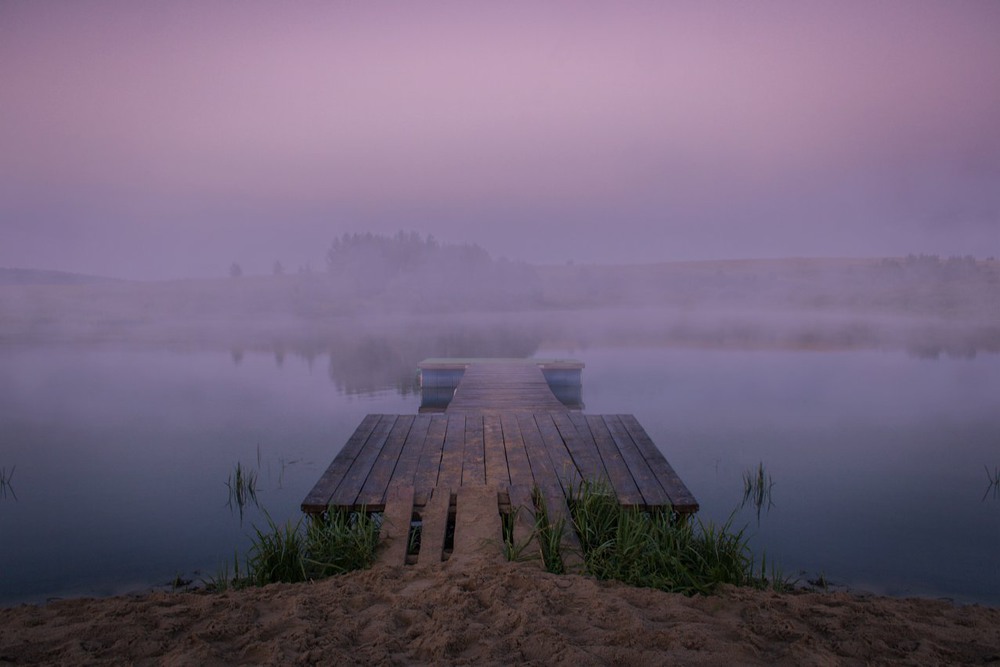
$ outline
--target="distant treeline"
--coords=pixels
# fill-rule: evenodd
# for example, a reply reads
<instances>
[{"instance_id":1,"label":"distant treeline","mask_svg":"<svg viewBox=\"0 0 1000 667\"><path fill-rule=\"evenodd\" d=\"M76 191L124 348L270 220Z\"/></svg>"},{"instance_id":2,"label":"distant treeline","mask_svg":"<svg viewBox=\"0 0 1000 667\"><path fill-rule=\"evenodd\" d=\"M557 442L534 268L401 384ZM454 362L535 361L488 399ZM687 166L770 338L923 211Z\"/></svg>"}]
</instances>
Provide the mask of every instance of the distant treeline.
<instances>
[{"instance_id":1,"label":"distant treeline","mask_svg":"<svg viewBox=\"0 0 1000 667\"><path fill-rule=\"evenodd\" d=\"M603 266L549 267L540 272L548 302L576 307L654 305L687 308L712 307L775 308L794 310L845 310L907 315L980 317L1000 315L1000 262L963 257L943 259L933 255L910 256L902 258L872 259L803 259L690 262L635 266Z\"/></svg>"},{"instance_id":2,"label":"distant treeline","mask_svg":"<svg viewBox=\"0 0 1000 667\"><path fill-rule=\"evenodd\" d=\"M0 285L78 285L114 282L113 278L98 277L61 271L11 268L0 268Z\"/></svg>"},{"instance_id":3,"label":"distant treeline","mask_svg":"<svg viewBox=\"0 0 1000 667\"><path fill-rule=\"evenodd\" d=\"M406 310L423 307L446 310L470 308L477 305L487 307L513 307L537 302L542 291L534 268L524 263L493 259L486 250L477 245L455 245L439 243L431 236L423 237L416 233L400 232L392 236L372 234L346 234L334 240L326 255L327 272L334 279L333 290L353 296L378 300Z\"/></svg>"}]
</instances>

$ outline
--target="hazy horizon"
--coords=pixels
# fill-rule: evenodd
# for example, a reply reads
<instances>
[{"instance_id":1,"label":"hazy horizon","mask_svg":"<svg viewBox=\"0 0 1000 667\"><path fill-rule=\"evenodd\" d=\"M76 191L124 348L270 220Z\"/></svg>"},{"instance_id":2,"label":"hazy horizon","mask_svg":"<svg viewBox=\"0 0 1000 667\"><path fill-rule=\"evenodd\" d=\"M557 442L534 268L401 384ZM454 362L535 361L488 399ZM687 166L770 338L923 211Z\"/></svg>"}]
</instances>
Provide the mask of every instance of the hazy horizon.
<instances>
[{"instance_id":1,"label":"hazy horizon","mask_svg":"<svg viewBox=\"0 0 1000 667\"><path fill-rule=\"evenodd\" d=\"M451 244L478 244L495 256L535 263L623 263L746 258L1000 255L1000 40L1000 4L985 2L794 3L391 3L117 2L68 3L41 1L0 3L0 266L56 270L131 279L225 276L234 261L248 274L268 274L276 259L291 273L306 265L322 271L325 251L342 233L415 231Z\"/></svg>"}]
</instances>

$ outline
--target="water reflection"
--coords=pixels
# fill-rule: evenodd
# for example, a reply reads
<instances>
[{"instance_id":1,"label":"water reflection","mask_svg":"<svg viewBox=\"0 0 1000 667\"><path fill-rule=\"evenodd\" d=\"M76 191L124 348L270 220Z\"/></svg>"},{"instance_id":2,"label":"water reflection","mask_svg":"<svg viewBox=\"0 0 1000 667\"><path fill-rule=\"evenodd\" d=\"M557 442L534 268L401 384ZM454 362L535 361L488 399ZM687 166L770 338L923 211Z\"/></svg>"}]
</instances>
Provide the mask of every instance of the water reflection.
<instances>
[{"instance_id":1,"label":"water reflection","mask_svg":"<svg viewBox=\"0 0 1000 667\"><path fill-rule=\"evenodd\" d=\"M1000 467L996 467L991 471L988 466L983 465L986 472L988 483L986 490L983 497L983 502L992 494L993 501L1000 499Z\"/></svg>"},{"instance_id":2,"label":"water reflection","mask_svg":"<svg viewBox=\"0 0 1000 667\"><path fill-rule=\"evenodd\" d=\"M248 350L274 355L276 368L283 369L286 356L292 354L305 360L311 370L317 359L328 355L327 374L338 390L351 395L367 395L390 388L405 397L419 392L418 362L430 357L532 357L541 342L541 335L529 328L496 326L455 321L440 323L436 326L414 322L407 326L392 325L374 333L360 322L347 322L346 331L314 336L272 340L266 346L256 347L244 345L230 347L229 353L234 365L239 366ZM572 387L563 388L559 380L554 378L552 386L564 391L568 401L572 400Z\"/></svg>"},{"instance_id":3,"label":"water reflection","mask_svg":"<svg viewBox=\"0 0 1000 667\"><path fill-rule=\"evenodd\" d=\"M18 500L12 484L12 480L17 466L12 466L9 471L5 468L0 468L0 499L7 499L8 497L14 500Z\"/></svg>"},{"instance_id":4,"label":"water reflection","mask_svg":"<svg viewBox=\"0 0 1000 667\"><path fill-rule=\"evenodd\" d=\"M597 414L634 414L702 505L702 519L723 522L743 501L745 471L763 469L781 495L772 506L763 498L759 523L754 523L757 507L748 502L739 518L752 526L754 546L791 573L802 570L855 587L889 593L938 595L1000 604L995 554L1000 550L1000 473L995 464L1000 434L1000 357L919 359L900 350L810 351L602 346L564 335L566 328L384 328L377 332L323 332L297 338L273 335L260 344L212 345L208 350L140 348L0 346L0 466L9 502L0 503L0 535L31 535L0 550L0 604L42 600L51 595L101 595L134 590L182 574L213 571L249 543L247 526L266 522L261 509L248 502L241 527L219 493L238 461L252 463L258 501L276 521L298 516L299 503L367 413L416 413L415 369L422 359L433 356L573 357L587 363L587 411ZM228 352L237 347L246 352L237 365Z\"/></svg>"}]
</instances>

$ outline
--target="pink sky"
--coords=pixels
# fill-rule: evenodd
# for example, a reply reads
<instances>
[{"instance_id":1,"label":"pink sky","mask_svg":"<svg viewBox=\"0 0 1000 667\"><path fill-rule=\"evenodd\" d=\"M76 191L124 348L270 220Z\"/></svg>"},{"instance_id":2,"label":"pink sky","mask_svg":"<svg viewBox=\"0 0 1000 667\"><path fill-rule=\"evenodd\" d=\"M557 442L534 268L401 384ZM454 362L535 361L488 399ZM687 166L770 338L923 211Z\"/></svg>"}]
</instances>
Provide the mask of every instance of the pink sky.
<instances>
[{"instance_id":1,"label":"pink sky","mask_svg":"<svg viewBox=\"0 0 1000 667\"><path fill-rule=\"evenodd\" d=\"M679 3L80 2L0 1L0 266L55 268L128 277L223 275L234 260L251 273L268 271L273 260L319 268L330 240L344 232L414 230L448 241L480 243L494 254L532 261L618 262L737 257L880 255L918 252L1000 256L1000 2L683 2Z\"/></svg>"}]
</instances>

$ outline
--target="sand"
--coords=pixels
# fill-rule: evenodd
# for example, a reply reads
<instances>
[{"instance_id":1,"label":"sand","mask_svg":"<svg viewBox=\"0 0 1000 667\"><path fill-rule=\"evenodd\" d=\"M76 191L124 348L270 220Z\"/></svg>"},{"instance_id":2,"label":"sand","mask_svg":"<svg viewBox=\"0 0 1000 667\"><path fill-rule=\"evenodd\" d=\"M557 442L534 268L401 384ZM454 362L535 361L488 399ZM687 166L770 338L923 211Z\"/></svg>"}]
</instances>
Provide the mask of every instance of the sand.
<instances>
[{"instance_id":1,"label":"sand","mask_svg":"<svg viewBox=\"0 0 1000 667\"><path fill-rule=\"evenodd\" d=\"M227 593L157 592L141 596L58 601L45 605L0 609L0 665L41 664L425 664L650 665L787 664L804 665L881 664L1000 664L1000 609L957 605L944 601L884 598L839 592L774 593L724 587L717 596L692 598L572 575L558 576L542 572L536 564L477 563L375 568L311 584L279 585Z\"/></svg>"}]
</instances>

